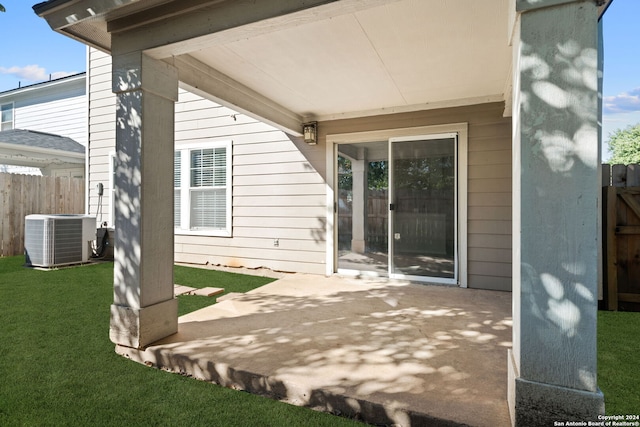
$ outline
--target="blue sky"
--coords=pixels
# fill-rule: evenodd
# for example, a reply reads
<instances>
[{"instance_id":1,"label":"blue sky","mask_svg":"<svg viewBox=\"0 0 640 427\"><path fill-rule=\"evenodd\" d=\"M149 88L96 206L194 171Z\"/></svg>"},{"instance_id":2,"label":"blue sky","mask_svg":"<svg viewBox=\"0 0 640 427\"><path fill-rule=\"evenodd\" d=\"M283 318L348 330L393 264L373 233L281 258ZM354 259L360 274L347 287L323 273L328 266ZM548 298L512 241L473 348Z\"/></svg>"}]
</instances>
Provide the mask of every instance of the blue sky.
<instances>
[{"instance_id":1,"label":"blue sky","mask_svg":"<svg viewBox=\"0 0 640 427\"><path fill-rule=\"evenodd\" d=\"M603 95L603 141L607 141L609 135L617 129L623 129L630 125L640 124L640 0L614 0L605 14L603 23L605 44L604 49L605 61Z\"/></svg>"},{"instance_id":2,"label":"blue sky","mask_svg":"<svg viewBox=\"0 0 640 427\"><path fill-rule=\"evenodd\" d=\"M48 80L50 73L53 79L86 70L86 47L80 43L52 31L43 19L36 16L31 7L39 0L0 0L8 11L0 14L0 68L0 92L17 88L19 83L23 86ZM638 22L640 15L640 0L614 0L604 17L605 55L603 132L604 140L614 131L640 122L640 26Z\"/></svg>"},{"instance_id":3,"label":"blue sky","mask_svg":"<svg viewBox=\"0 0 640 427\"><path fill-rule=\"evenodd\" d=\"M54 78L86 71L86 47L78 42L54 32L48 25L44 19L38 17L32 10L32 6L40 0L0 0L0 2L6 9L6 13L0 13L0 38L2 42L0 46L0 91L4 91L17 88L19 83L23 86L43 81L49 79L49 73Z\"/></svg>"}]
</instances>

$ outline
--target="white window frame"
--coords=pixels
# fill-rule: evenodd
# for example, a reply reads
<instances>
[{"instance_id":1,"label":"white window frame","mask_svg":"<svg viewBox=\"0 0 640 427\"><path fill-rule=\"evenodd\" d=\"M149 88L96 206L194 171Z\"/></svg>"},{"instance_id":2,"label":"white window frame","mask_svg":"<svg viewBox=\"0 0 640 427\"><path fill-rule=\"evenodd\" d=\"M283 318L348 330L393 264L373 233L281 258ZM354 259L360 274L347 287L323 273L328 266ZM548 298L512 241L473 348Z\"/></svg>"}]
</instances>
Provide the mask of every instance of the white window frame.
<instances>
[{"instance_id":1,"label":"white window frame","mask_svg":"<svg viewBox=\"0 0 640 427\"><path fill-rule=\"evenodd\" d=\"M11 130L15 128L15 104L14 102L10 102L8 103L0 104L0 130ZM1 116L2 114L2 108L8 105L12 106L11 107L11 120L9 121L3 121ZM3 128L6 123L10 123L11 125L10 129L3 129Z\"/></svg>"},{"instance_id":2,"label":"white window frame","mask_svg":"<svg viewBox=\"0 0 640 427\"><path fill-rule=\"evenodd\" d=\"M181 208L180 227L175 227L174 232L180 235L198 235L207 236L232 237L232 141L226 140L213 142L196 144L189 144L176 146L175 151L181 153L181 170L180 195L181 199L180 204ZM222 147L226 148L226 210L226 227L223 229L191 229L190 224L191 202L190 198L192 189L190 179L191 174L190 171L191 162L190 155L193 150L219 148Z\"/></svg>"}]
</instances>

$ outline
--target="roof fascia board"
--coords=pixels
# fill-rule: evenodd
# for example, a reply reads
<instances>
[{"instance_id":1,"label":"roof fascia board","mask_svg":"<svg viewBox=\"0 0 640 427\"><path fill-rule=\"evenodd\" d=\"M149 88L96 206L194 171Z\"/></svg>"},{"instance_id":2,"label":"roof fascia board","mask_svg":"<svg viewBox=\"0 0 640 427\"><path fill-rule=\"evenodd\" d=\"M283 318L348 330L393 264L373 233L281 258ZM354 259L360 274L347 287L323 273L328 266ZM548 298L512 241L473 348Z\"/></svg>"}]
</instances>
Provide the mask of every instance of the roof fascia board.
<instances>
[{"instance_id":1,"label":"roof fascia board","mask_svg":"<svg viewBox=\"0 0 640 427\"><path fill-rule=\"evenodd\" d=\"M51 160L57 160L58 162L69 163L84 164L85 160L85 154L52 149L27 146L4 143L0 142L0 154L5 158L25 158L32 159L37 162L50 163L56 163Z\"/></svg>"},{"instance_id":2,"label":"roof fascia board","mask_svg":"<svg viewBox=\"0 0 640 427\"><path fill-rule=\"evenodd\" d=\"M121 39L121 43L117 43L120 48L130 50L144 50L149 56L160 59L181 55L204 48L213 44L228 43L257 36L362 10L401 0L369 0L365 2L358 0L287 0L255 2L254 0L228 0L190 11L179 15L179 20L172 16L151 22L147 25L136 27L126 31L117 31L118 25L117 21L110 21L108 26L114 30L112 34L114 47L116 38Z\"/></svg>"},{"instance_id":3,"label":"roof fascia board","mask_svg":"<svg viewBox=\"0 0 640 427\"><path fill-rule=\"evenodd\" d=\"M255 31L254 25L266 23L267 31L273 31L278 28L280 23L289 20L298 20L302 16L312 15L314 8L328 3L339 2L338 0L281 0L274 2L247 0L233 0L231 1L217 2L206 7L180 14L179 21L172 16L126 31L111 33L114 54L127 52L116 52L116 49L126 49L127 51L144 50L151 56L160 59L187 53L211 44L231 41L252 36ZM108 22L108 29L116 28L117 22ZM146 51L155 48L152 52ZM116 42L121 39L121 43Z\"/></svg>"},{"instance_id":4,"label":"roof fascia board","mask_svg":"<svg viewBox=\"0 0 640 427\"><path fill-rule=\"evenodd\" d=\"M601 5L599 2L598 4L599 8L598 9L599 15L599 19L601 19L613 1L614 0L603 0Z\"/></svg>"},{"instance_id":5,"label":"roof fascia board","mask_svg":"<svg viewBox=\"0 0 640 427\"><path fill-rule=\"evenodd\" d=\"M135 3L140 0L70 0L66 1L54 2L52 4L46 3L35 5L33 8L36 14L46 20L52 29L59 31L63 29L88 19L95 19L101 17L114 10L129 4Z\"/></svg>"},{"instance_id":6,"label":"roof fascia board","mask_svg":"<svg viewBox=\"0 0 640 427\"><path fill-rule=\"evenodd\" d=\"M0 151L0 163L9 165L13 166L30 167L34 167L38 168L45 167L49 164L43 159L36 159L15 153L7 153Z\"/></svg>"},{"instance_id":7,"label":"roof fascia board","mask_svg":"<svg viewBox=\"0 0 640 427\"><path fill-rule=\"evenodd\" d=\"M8 153L0 152L0 163L14 166L31 167L41 168L53 165L64 165L68 167L76 164L78 168L85 165L78 162L72 161L67 161L66 159L58 157L55 158L47 157L38 158L25 156L19 153Z\"/></svg>"},{"instance_id":8,"label":"roof fascia board","mask_svg":"<svg viewBox=\"0 0 640 427\"><path fill-rule=\"evenodd\" d=\"M303 122L302 117L222 73L188 55L184 55L167 60L179 70L179 81L191 91L197 94L271 125L285 132L295 136L301 136Z\"/></svg>"},{"instance_id":9,"label":"roof fascia board","mask_svg":"<svg viewBox=\"0 0 640 427\"><path fill-rule=\"evenodd\" d=\"M11 150L9 149L17 150L21 152L25 152L40 153L47 155L55 155L59 156L62 153L69 158L80 159L84 160L85 156L85 153L81 153L54 149L46 148L15 144L0 142L0 150Z\"/></svg>"},{"instance_id":10,"label":"roof fascia board","mask_svg":"<svg viewBox=\"0 0 640 427\"><path fill-rule=\"evenodd\" d=\"M39 91L44 89L73 83L77 83L82 80L86 79L86 72L83 72L70 76L54 80L43 82L21 87L8 90L4 92L0 92L0 98L7 96L12 96L26 93L34 91Z\"/></svg>"},{"instance_id":11,"label":"roof fascia board","mask_svg":"<svg viewBox=\"0 0 640 427\"><path fill-rule=\"evenodd\" d=\"M149 8L117 17L109 17L107 28L108 32L113 33L125 31L150 24L165 19L170 19L176 16L191 12L226 1L227 0L182 0L180 1L169 1L152 8Z\"/></svg>"},{"instance_id":12,"label":"roof fascia board","mask_svg":"<svg viewBox=\"0 0 640 427\"><path fill-rule=\"evenodd\" d=\"M556 6L564 4L579 2L583 2L586 0L516 0L516 12L521 13L530 10ZM602 16L610 4L614 0L592 0L598 7L598 19Z\"/></svg>"}]
</instances>

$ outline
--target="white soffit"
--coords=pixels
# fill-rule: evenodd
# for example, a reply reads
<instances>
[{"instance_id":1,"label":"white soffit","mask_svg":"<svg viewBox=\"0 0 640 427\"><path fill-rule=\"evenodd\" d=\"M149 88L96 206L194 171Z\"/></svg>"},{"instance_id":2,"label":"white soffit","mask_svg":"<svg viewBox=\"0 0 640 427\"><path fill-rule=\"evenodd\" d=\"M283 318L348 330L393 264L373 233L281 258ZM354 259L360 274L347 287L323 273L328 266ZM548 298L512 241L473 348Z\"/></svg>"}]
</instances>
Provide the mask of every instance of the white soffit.
<instances>
[{"instance_id":1,"label":"white soffit","mask_svg":"<svg viewBox=\"0 0 640 427\"><path fill-rule=\"evenodd\" d=\"M192 52L192 56L289 109L307 118L323 119L360 112L416 110L428 105L454 105L481 100L500 100L508 77L511 51L507 39L508 0L404 0L315 22L271 32L257 36Z\"/></svg>"}]
</instances>

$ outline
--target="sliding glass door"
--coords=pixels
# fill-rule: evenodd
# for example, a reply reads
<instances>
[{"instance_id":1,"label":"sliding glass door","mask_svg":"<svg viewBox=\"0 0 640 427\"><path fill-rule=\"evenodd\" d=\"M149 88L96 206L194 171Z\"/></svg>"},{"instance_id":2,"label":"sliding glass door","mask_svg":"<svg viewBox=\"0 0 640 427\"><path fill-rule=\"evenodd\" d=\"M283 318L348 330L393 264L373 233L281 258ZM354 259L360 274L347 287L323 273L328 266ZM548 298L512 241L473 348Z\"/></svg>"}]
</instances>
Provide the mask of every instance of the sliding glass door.
<instances>
[{"instance_id":1,"label":"sliding glass door","mask_svg":"<svg viewBox=\"0 0 640 427\"><path fill-rule=\"evenodd\" d=\"M338 246L338 269L343 272L381 276L387 276L389 263L388 254L388 199L389 182L388 141L359 144L343 144L338 146L337 168L338 172L337 208Z\"/></svg>"},{"instance_id":2,"label":"sliding glass door","mask_svg":"<svg viewBox=\"0 0 640 427\"><path fill-rule=\"evenodd\" d=\"M457 280L456 234L457 206L456 153L457 139L455 133L419 137L395 138L385 141L337 145L337 216L338 272L382 276L454 284Z\"/></svg>"},{"instance_id":3,"label":"sliding glass door","mask_svg":"<svg viewBox=\"0 0 640 427\"><path fill-rule=\"evenodd\" d=\"M389 194L390 202L390 218L389 235L392 236L390 247L390 274L393 276L438 279L435 281L455 283L456 273L456 140L455 135L441 135L428 138L399 138L390 140L390 167L391 185Z\"/></svg>"}]
</instances>

